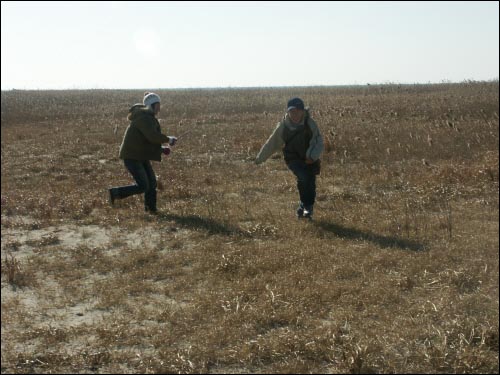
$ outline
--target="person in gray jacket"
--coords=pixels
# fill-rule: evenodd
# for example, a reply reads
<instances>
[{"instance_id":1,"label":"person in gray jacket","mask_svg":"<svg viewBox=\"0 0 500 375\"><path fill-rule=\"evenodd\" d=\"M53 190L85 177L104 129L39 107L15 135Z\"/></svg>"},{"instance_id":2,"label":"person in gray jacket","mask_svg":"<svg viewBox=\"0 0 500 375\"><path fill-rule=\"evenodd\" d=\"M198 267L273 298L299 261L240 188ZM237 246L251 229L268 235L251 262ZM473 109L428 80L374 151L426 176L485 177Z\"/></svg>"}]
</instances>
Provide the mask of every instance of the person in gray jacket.
<instances>
[{"instance_id":1,"label":"person in gray jacket","mask_svg":"<svg viewBox=\"0 0 500 375\"><path fill-rule=\"evenodd\" d=\"M297 184L300 200L296 213L298 218L305 218L312 219L313 212L316 195L316 175L319 174L319 160L324 147L322 137L316 122L310 117L309 112L304 106L304 102L299 98L293 98L288 101L287 111L283 119L279 122L274 131L267 141L261 149L256 158L255 163L260 164L267 160L274 152L282 149L285 161L289 169L293 172L297 179Z\"/></svg>"}]
</instances>

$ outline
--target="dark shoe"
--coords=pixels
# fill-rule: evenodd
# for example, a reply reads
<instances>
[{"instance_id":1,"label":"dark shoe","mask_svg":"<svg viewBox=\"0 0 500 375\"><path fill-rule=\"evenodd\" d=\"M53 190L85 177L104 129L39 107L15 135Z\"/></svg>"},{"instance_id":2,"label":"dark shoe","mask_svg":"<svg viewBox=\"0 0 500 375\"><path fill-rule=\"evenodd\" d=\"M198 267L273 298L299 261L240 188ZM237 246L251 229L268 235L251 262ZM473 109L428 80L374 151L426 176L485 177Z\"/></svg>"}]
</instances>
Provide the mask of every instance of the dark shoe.
<instances>
[{"instance_id":1,"label":"dark shoe","mask_svg":"<svg viewBox=\"0 0 500 375\"><path fill-rule=\"evenodd\" d=\"M152 208L146 207L145 210L147 213L154 214L158 214L158 210L156 208Z\"/></svg>"},{"instance_id":2,"label":"dark shoe","mask_svg":"<svg viewBox=\"0 0 500 375\"><path fill-rule=\"evenodd\" d=\"M113 193L113 189L111 188L112 189L108 189L109 195L109 202L112 207L114 205L115 197Z\"/></svg>"},{"instance_id":3,"label":"dark shoe","mask_svg":"<svg viewBox=\"0 0 500 375\"><path fill-rule=\"evenodd\" d=\"M296 214L298 219L299 219L303 218L304 212L304 206L302 202L301 201L297 202L299 203L298 208L296 210Z\"/></svg>"},{"instance_id":4,"label":"dark shoe","mask_svg":"<svg viewBox=\"0 0 500 375\"><path fill-rule=\"evenodd\" d=\"M298 209L297 207L296 214L299 219L303 218L304 214L304 209L301 207L299 207Z\"/></svg>"}]
</instances>

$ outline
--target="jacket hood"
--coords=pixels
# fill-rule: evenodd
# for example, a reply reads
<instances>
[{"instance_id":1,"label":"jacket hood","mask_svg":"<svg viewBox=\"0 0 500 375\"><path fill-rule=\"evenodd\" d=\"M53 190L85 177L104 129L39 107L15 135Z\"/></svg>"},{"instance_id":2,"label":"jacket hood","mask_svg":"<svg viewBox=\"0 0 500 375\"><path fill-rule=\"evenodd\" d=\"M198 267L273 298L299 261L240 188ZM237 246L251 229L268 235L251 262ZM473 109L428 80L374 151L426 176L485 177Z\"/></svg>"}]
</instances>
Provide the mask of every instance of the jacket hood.
<instances>
[{"instance_id":1,"label":"jacket hood","mask_svg":"<svg viewBox=\"0 0 500 375\"><path fill-rule=\"evenodd\" d=\"M132 106L129 110L127 118L132 121L147 114L152 115L153 115L151 108L140 103L137 103Z\"/></svg>"}]
</instances>

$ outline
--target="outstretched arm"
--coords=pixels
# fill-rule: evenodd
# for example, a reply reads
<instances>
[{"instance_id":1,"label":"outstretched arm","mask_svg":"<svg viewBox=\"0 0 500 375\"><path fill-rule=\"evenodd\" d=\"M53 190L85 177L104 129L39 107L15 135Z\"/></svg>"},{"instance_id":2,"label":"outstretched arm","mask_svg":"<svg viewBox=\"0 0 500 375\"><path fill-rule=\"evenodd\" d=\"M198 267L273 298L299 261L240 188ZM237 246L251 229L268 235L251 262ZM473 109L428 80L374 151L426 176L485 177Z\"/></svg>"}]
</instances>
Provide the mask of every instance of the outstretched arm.
<instances>
[{"instance_id":1,"label":"outstretched arm","mask_svg":"<svg viewBox=\"0 0 500 375\"><path fill-rule=\"evenodd\" d=\"M266 142L262 147L257 156L255 162L256 164L260 164L266 161L273 153L277 151L283 146L284 142L282 136L284 123L280 122L277 126L272 134Z\"/></svg>"}]
</instances>

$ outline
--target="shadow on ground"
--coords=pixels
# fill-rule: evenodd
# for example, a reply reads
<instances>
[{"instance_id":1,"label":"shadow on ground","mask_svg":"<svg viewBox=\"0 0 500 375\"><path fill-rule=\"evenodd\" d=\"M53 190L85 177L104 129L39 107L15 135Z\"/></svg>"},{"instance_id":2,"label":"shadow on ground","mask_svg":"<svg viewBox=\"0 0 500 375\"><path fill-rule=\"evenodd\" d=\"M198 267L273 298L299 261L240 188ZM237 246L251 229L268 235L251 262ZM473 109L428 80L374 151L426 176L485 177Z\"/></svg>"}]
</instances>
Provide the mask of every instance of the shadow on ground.
<instances>
[{"instance_id":1,"label":"shadow on ground","mask_svg":"<svg viewBox=\"0 0 500 375\"><path fill-rule=\"evenodd\" d=\"M422 251L427 248L424 244L411 240L394 237L380 235L365 231L357 230L359 229L345 227L337 224L321 220L314 223L322 230L326 232L331 233L338 237L353 240L358 240L369 241L383 248L399 248L405 250L418 251Z\"/></svg>"},{"instance_id":2,"label":"shadow on ground","mask_svg":"<svg viewBox=\"0 0 500 375\"><path fill-rule=\"evenodd\" d=\"M184 228L194 230L198 230L200 229L208 231L210 234L237 235L248 236L248 234L237 227L229 224L221 223L215 220L194 215L183 216L172 214L161 213L157 216L160 220L169 221L174 221L178 225Z\"/></svg>"}]
</instances>

